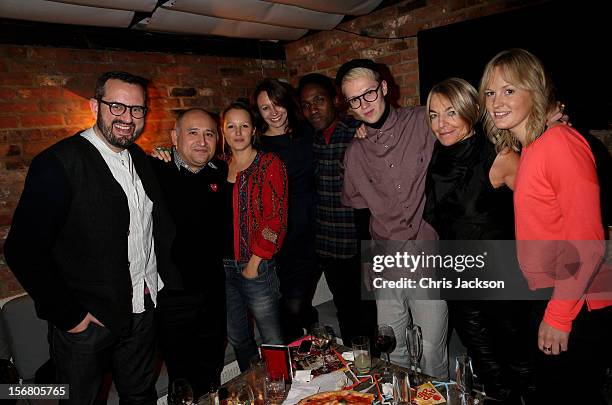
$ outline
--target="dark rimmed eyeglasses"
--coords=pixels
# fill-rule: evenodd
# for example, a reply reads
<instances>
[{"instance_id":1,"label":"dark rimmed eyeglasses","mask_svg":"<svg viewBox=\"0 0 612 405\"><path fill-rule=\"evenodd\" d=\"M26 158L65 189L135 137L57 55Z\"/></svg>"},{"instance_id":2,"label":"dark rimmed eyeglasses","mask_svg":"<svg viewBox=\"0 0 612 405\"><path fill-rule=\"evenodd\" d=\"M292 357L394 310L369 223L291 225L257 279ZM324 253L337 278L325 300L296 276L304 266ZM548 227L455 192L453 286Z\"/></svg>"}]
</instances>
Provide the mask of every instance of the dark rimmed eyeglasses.
<instances>
[{"instance_id":1,"label":"dark rimmed eyeglasses","mask_svg":"<svg viewBox=\"0 0 612 405\"><path fill-rule=\"evenodd\" d=\"M349 105L351 109L357 109L361 107L361 99L367 102L373 102L377 100L378 96L378 92L383 82L379 82L378 86L374 90L369 90L360 95L346 100Z\"/></svg>"},{"instance_id":2,"label":"dark rimmed eyeglasses","mask_svg":"<svg viewBox=\"0 0 612 405\"><path fill-rule=\"evenodd\" d=\"M125 113L126 109L129 109L130 114L133 118L138 119L144 118L146 114L148 109L144 106L128 106L124 104L116 102L109 102L99 99L97 101L108 106L110 113L116 116L120 116Z\"/></svg>"}]
</instances>

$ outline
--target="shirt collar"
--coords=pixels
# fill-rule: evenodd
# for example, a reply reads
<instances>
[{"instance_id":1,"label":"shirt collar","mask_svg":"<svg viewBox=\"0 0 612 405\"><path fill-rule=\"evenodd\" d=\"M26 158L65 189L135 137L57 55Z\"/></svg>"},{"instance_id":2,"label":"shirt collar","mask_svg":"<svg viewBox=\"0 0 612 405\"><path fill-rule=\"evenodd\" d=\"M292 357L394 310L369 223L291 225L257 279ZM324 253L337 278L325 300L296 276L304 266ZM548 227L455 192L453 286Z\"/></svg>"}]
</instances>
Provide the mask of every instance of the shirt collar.
<instances>
[{"instance_id":1,"label":"shirt collar","mask_svg":"<svg viewBox=\"0 0 612 405\"><path fill-rule=\"evenodd\" d=\"M178 170L182 167L188 171L192 173L196 174L203 170L207 166L211 168L216 170L218 167L214 164L212 160L207 163L207 164L196 170L193 170L183 159L177 151L174 146L172 149L173 160Z\"/></svg>"},{"instance_id":2,"label":"shirt collar","mask_svg":"<svg viewBox=\"0 0 612 405\"><path fill-rule=\"evenodd\" d=\"M379 134L392 129L398 121L398 116L397 109L392 106L389 106L390 110L387 118L385 122L380 129L371 128L366 125L366 133L368 138L373 137Z\"/></svg>"}]
</instances>

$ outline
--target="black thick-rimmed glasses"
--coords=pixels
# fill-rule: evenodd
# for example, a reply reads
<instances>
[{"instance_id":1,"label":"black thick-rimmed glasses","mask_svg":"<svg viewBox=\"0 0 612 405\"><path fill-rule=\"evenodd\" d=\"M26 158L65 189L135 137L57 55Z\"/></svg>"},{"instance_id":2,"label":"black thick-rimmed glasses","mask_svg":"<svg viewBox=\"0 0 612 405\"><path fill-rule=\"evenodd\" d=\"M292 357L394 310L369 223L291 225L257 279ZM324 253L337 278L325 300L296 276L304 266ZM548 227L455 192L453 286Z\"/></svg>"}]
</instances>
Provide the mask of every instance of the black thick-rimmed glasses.
<instances>
[{"instance_id":1,"label":"black thick-rimmed glasses","mask_svg":"<svg viewBox=\"0 0 612 405\"><path fill-rule=\"evenodd\" d=\"M378 86L375 89L366 91L366 92L360 95L346 100L346 101L352 109L357 109L361 107L361 99L367 102L373 102L377 100L378 96L378 92L383 82L379 82Z\"/></svg>"},{"instance_id":2,"label":"black thick-rimmed glasses","mask_svg":"<svg viewBox=\"0 0 612 405\"><path fill-rule=\"evenodd\" d=\"M142 119L146 114L148 109L144 106L128 106L124 104L116 102L109 102L99 99L97 101L108 106L110 113L116 116L121 116L128 108L131 116L136 119Z\"/></svg>"}]
</instances>

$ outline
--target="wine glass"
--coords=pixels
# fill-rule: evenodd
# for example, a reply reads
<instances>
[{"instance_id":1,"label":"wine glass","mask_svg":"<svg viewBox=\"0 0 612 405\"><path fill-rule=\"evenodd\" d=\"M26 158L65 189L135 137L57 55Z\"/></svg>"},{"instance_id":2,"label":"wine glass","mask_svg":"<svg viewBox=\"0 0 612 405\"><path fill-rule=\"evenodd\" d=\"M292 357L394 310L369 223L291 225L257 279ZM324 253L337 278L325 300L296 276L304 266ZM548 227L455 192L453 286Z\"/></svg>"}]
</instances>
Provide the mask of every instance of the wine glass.
<instances>
[{"instance_id":1,"label":"wine glass","mask_svg":"<svg viewBox=\"0 0 612 405\"><path fill-rule=\"evenodd\" d=\"M232 384L229 388L229 392L228 405L251 405L255 403L255 397L253 391L247 382L243 381L239 381Z\"/></svg>"},{"instance_id":2,"label":"wine glass","mask_svg":"<svg viewBox=\"0 0 612 405\"><path fill-rule=\"evenodd\" d=\"M456 377L457 385L462 394L463 397L470 397L473 389L473 370L470 356L464 354L456 357Z\"/></svg>"},{"instance_id":3,"label":"wine glass","mask_svg":"<svg viewBox=\"0 0 612 405\"><path fill-rule=\"evenodd\" d=\"M418 383L419 379L418 375L421 371L420 364L423 352L423 341L422 334L420 326L416 325L412 325L412 327L407 328L406 333L406 339L408 347L408 351L411 367L415 377L415 383L419 384Z\"/></svg>"},{"instance_id":4,"label":"wine glass","mask_svg":"<svg viewBox=\"0 0 612 405\"><path fill-rule=\"evenodd\" d=\"M185 405L192 404L194 399L193 389L187 379L179 378L172 381L169 388L168 395L168 405Z\"/></svg>"},{"instance_id":5,"label":"wine glass","mask_svg":"<svg viewBox=\"0 0 612 405\"><path fill-rule=\"evenodd\" d=\"M332 338L328 328L324 325L316 324L312 326L311 332L314 338L314 342L316 346L320 349L323 360L323 366L321 370L323 373L327 373L329 371L327 365L325 357L326 357L326 352L330 345Z\"/></svg>"},{"instance_id":6,"label":"wine glass","mask_svg":"<svg viewBox=\"0 0 612 405\"><path fill-rule=\"evenodd\" d=\"M397 343L396 338L394 331L391 326L385 324L381 325L378 325L375 334L375 340L374 344L377 349L382 353L386 354L386 360L387 364L385 365L383 373L388 375L390 360L390 354L395 348Z\"/></svg>"}]
</instances>

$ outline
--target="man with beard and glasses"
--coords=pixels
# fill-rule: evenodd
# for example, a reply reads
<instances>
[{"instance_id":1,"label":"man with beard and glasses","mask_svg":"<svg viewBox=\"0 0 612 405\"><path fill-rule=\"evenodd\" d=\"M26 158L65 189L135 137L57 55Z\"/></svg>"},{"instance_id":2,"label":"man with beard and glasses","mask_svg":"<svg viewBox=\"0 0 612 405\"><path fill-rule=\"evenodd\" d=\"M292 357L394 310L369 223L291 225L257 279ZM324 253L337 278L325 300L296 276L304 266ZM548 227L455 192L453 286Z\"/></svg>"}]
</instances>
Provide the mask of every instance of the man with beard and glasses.
<instances>
[{"instance_id":1,"label":"man with beard and glasses","mask_svg":"<svg viewBox=\"0 0 612 405\"><path fill-rule=\"evenodd\" d=\"M170 247L174 234L174 226L165 206L159 185L145 154L134 142L143 130L146 112L146 80L125 72L108 72L99 77L90 106L96 117L95 125L46 149L33 159L4 249L7 263L24 288L32 296L39 317L48 321L51 356L56 365L57 383L70 384L69 403L94 403L103 399L104 376L111 372L122 404L156 404L155 340L153 310L161 287L180 289L183 282L171 263Z\"/></svg>"}]
</instances>

